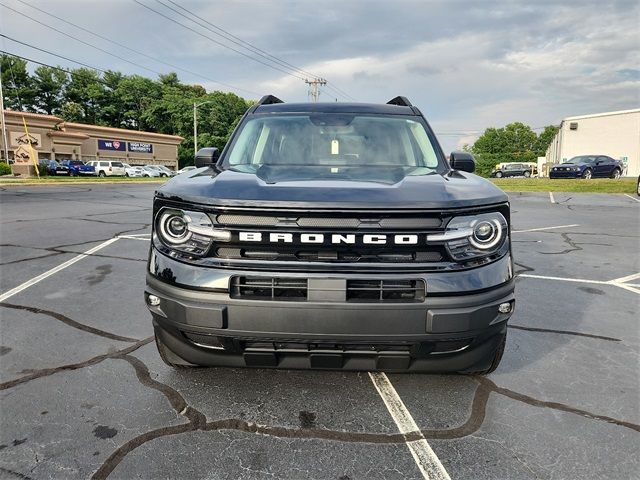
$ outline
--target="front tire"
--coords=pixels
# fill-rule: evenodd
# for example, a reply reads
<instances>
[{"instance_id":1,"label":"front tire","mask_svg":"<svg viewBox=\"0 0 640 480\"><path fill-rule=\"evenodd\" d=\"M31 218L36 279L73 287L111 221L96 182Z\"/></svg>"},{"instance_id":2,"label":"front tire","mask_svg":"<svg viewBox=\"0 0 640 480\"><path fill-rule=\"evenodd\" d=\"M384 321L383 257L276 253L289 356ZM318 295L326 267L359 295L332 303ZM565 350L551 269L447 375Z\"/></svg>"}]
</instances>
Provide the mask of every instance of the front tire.
<instances>
[{"instance_id":1,"label":"front tire","mask_svg":"<svg viewBox=\"0 0 640 480\"><path fill-rule=\"evenodd\" d=\"M525 171L524 173L524 177L527 178L531 177L531 172L529 171Z\"/></svg>"},{"instance_id":2,"label":"front tire","mask_svg":"<svg viewBox=\"0 0 640 480\"><path fill-rule=\"evenodd\" d=\"M619 179L621 176L621 171L617 168L615 168L612 173L611 178L615 179Z\"/></svg>"},{"instance_id":3,"label":"front tire","mask_svg":"<svg viewBox=\"0 0 640 480\"><path fill-rule=\"evenodd\" d=\"M502 172L496 172L495 177L498 178L502 178L503 176Z\"/></svg>"},{"instance_id":4,"label":"front tire","mask_svg":"<svg viewBox=\"0 0 640 480\"><path fill-rule=\"evenodd\" d=\"M592 177L592 170L588 168L583 172L582 178L583 176L583 179L590 180Z\"/></svg>"},{"instance_id":5,"label":"front tire","mask_svg":"<svg viewBox=\"0 0 640 480\"><path fill-rule=\"evenodd\" d=\"M170 367L176 369L182 369L191 368L197 366L188 363L181 359L172 351L165 345L156 333L154 333L155 339L155 343L160 357L165 364ZM178 363L183 362L185 363Z\"/></svg>"},{"instance_id":6,"label":"front tire","mask_svg":"<svg viewBox=\"0 0 640 480\"><path fill-rule=\"evenodd\" d=\"M129 177L130 175L127 173L125 173L125 177Z\"/></svg>"},{"instance_id":7,"label":"front tire","mask_svg":"<svg viewBox=\"0 0 640 480\"><path fill-rule=\"evenodd\" d=\"M98 174L98 177L102 178L106 177L106 175L104 171L100 171Z\"/></svg>"}]
</instances>

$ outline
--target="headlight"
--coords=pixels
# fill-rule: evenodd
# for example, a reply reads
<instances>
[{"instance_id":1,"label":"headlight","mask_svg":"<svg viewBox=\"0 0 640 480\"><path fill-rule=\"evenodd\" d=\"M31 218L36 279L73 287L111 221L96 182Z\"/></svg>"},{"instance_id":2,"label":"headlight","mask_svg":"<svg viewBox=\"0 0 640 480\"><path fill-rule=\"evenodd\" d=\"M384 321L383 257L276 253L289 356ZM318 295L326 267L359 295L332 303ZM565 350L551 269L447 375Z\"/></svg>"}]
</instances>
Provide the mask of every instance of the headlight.
<instances>
[{"instance_id":1,"label":"headlight","mask_svg":"<svg viewBox=\"0 0 640 480\"><path fill-rule=\"evenodd\" d=\"M231 238L231 232L214 228L211 220L208 215L202 212L185 211L171 208L162 208L156 216L156 231L160 239L166 246L179 251L196 255L204 255L210 247L213 242L229 242Z\"/></svg>"},{"instance_id":2,"label":"headlight","mask_svg":"<svg viewBox=\"0 0 640 480\"><path fill-rule=\"evenodd\" d=\"M473 216L455 217L448 223L445 233L428 235L427 242L443 242L453 258L458 261L462 261L490 255L496 252L505 244L505 240L508 236L508 225L503 215L498 212L493 212Z\"/></svg>"}]
</instances>

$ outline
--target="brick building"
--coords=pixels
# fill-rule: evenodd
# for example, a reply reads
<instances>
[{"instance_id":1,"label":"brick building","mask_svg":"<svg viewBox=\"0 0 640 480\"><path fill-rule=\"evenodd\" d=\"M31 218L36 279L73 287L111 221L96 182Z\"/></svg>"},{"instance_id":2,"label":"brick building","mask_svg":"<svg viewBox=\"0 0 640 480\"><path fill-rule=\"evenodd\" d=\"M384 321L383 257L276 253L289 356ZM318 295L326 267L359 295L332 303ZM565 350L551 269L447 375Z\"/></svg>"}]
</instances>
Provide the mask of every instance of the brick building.
<instances>
[{"instance_id":1,"label":"brick building","mask_svg":"<svg viewBox=\"0 0 640 480\"><path fill-rule=\"evenodd\" d=\"M32 145L37 152L38 160L55 159L79 159L85 162L99 159L120 161L133 165L164 165L172 169L178 169L177 148L183 138L179 136L67 122L57 116L5 110L5 118L9 148L9 159L20 161L20 157L28 153L28 140L23 123L23 117L26 122ZM0 150L4 152L4 137L0 135Z\"/></svg>"}]
</instances>

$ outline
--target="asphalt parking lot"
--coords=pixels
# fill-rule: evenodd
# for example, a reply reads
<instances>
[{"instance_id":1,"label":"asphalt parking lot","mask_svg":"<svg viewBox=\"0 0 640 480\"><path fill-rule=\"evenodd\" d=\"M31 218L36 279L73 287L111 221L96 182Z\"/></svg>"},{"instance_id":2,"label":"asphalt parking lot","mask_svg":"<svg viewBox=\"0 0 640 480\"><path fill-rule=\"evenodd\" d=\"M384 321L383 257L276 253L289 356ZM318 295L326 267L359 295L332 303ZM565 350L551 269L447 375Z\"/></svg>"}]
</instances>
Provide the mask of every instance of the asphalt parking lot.
<instances>
[{"instance_id":1,"label":"asphalt parking lot","mask_svg":"<svg viewBox=\"0 0 640 480\"><path fill-rule=\"evenodd\" d=\"M240 369L199 369L175 371L163 365L153 345L151 319L142 300L154 185L94 185L1 188L0 260L0 478L331 478L335 479L412 478L447 478L495 478L636 479L640 468L640 201L627 195L512 193L513 243L517 275L517 308L511 322L505 355L499 369L488 377L387 374L388 379L416 426L401 432L369 373ZM426 441L444 469L427 473L410 445Z\"/></svg>"}]
</instances>

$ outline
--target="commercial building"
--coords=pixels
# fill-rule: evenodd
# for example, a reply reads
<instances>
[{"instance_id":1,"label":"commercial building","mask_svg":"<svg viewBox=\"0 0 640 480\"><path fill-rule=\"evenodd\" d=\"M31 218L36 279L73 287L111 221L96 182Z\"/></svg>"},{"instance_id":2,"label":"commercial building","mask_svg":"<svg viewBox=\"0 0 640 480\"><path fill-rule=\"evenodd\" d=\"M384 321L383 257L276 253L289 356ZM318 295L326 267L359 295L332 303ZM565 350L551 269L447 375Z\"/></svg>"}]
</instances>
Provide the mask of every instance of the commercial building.
<instances>
[{"instance_id":1,"label":"commercial building","mask_svg":"<svg viewBox=\"0 0 640 480\"><path fill-rule=\"evenodd\" d=\"M5 110L5 118L9 156L16 164L33 162L30 157L29 139L37 155L39 161L50 159L78 159L85 162L95 160L115 160L134 165L163 165L176 170L178 166L177 148L183 138L179 136L67 122L56 116ZM4 136L0 134L0 144L4 152ZM27 134L24 123L27 127Z\"/></svg>"},{"instance_id":2,"label":"commercial building","mask_svg":"<svg viewBox=\"0 0 640 480\"><path fill-rule=\"evenodd\" d=\"M606 155L622 161L626 165L622 176L640 176L640 108L628 110L570 117L563 120L559 130L546 152L546 161L553 164L560 163L578 155Z\"/></svg>"}]
</instances>

